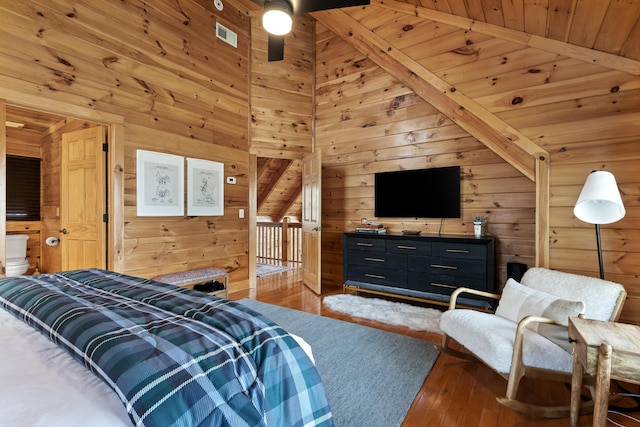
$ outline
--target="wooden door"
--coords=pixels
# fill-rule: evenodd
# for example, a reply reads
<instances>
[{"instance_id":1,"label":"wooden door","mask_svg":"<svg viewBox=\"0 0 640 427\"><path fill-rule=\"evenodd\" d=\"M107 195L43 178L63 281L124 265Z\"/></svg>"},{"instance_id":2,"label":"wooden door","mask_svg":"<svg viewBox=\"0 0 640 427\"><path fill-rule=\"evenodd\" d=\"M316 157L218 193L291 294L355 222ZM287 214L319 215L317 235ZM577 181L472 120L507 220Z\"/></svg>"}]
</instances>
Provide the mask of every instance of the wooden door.
<instances>
[{"instance_id":1,"label":"wooden door","mask_svg":"<svg viewBox=\"0 0 640 427\"><path fill-rule=\"evenodd\" d=\"M99 126L91 128L67 133L62 136L61 183L61 203L60 238L62 270L69 270L94 267L106 268L106 223L102 216L106 213L106 177L105 172L106 154L103 150L103 145L106 141L106 127Z\"/></svg>"},{"instance_id":2,"label":"wooden door","mask_svg":"<svg viewBox=\"0 0 640 427\"><path fill-rule=\"evenodd\" d=\"M302 185L302 254L303 282L312 290L317 294L321 294L321 178L321 157L319 151L307 156L303 160Z\"/></svg>"}]
</instances>

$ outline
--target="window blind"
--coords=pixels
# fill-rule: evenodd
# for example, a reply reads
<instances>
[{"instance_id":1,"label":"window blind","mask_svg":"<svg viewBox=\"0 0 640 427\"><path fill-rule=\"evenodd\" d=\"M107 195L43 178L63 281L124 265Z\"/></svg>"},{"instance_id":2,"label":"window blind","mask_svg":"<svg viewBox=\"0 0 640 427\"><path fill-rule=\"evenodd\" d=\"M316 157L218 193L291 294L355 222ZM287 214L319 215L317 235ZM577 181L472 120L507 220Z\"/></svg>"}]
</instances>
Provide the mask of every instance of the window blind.
<instances>
[{"instance_id":1,"label":"window blind","mask_svg":"<svg viewBox=\"0 0 640 427\"><path fill-rule=\"evenodd\" d=\"M41 160L37 158L33 158L17 156L6 156L6 196L7 200L6 207L6 220L36 221L40 219L40 204Z\"/></svg>"}]
</instances>

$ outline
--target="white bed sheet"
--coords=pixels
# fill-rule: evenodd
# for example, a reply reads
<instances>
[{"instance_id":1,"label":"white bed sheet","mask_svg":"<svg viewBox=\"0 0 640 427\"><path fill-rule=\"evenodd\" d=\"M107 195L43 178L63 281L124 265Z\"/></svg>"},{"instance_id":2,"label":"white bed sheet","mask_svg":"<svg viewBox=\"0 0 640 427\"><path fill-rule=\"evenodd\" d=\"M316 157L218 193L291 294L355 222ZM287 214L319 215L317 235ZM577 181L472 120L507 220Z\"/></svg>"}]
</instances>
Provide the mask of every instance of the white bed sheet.
<instances>
[{"instance_id":1,"label":"white bed sheet","mask_svg":"<svg viewBox=\"0 0 640 427\"><path fill-rule=\"evenodd\" d=\"M0 419L3 425L31 427L71 427L76 426L107 427L132 426L131 422L122 403L112 389L78 362L39 332L0 308Z\"/></svg>"},{"instance_id":2,"label":"white bed sheet","mask_svg":"<svg viewBox=\"0 0 640 427\"><path fill-rule=\"evenodd\" d=\"M0 419L3 425L15 427L116 427L132 425L124 406L113 390L97 377L69 355L33 328L0 309ZM314 361L310 345L303 339L292 334L309 356Z\"/></svg>"}]
</instances>

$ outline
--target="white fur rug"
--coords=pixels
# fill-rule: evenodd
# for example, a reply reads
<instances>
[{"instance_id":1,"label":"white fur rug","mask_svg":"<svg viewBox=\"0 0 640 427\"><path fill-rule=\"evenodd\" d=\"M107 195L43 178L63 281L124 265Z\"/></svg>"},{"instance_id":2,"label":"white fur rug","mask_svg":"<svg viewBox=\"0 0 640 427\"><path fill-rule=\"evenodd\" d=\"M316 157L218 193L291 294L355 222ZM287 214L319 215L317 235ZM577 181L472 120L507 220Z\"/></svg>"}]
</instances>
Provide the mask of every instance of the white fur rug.
<instances>
[{"instance_id":1,"label":"white fur rug","mask_svg":"<svg viewBox=\"0 0 640 427\"><path fill-rule=\"evenodd\" d=\"M337 295L331 295L324 298L323 302L329 309L354 316L377 321L393 325L405 326L414 330L435 332L440 333L439 324L441 313L442 312L436 309L419 307L403 303L389 301L377 298L366 298L348 294L341 294Z\"/></svg>"}]
</instances>

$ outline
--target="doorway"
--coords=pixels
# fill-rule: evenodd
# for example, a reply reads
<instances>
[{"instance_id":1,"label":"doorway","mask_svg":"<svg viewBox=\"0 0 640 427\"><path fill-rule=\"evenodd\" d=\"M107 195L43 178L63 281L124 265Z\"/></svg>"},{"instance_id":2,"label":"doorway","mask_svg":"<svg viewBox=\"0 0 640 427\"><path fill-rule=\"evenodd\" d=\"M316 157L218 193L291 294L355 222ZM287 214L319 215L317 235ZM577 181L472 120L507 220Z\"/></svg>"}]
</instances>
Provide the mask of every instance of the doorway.
<instances>
[{"instance_id":1,"label":"doorway","mask_svg":"<svg viewBox=\"0 0 640 427\"><path fill-rule=\"evenodd\" d=\"M256 200L257 222L256 232L257 238L257 258L259 263L277 265L300 264L302 260L301 229L302 199L302 163L300 159L258 157L256 172Z\"/></svg>"},{"instance_id":2,"label":"doorway","mask_svg":"<svg viewBox=\"0 0 640 427\"><path fill-rule=\"evenodd\" d=\"M29 235L27 256L30 264L27 274L33 273L37 269L41 272L55 272L70 268L99 267L107 267L106 238L106 224L100 224L98 234L105 237L95 251L94 261L85 260L69 264L69 258L77 259L78 246L66 243L71 234L63 215L73 211L66 208L68 206L82 206L83 211L98 216L101 220L106 211L96 212L98 204L91 204L91 209L87 209L87 197L99 200L104 207L108 193L105 174L106 156L101 156L100 171L95 171L97 180L82 191L64 196L62 191L63 155L63 139L67 138L66 143L74 145L72 158L82 151L86 152L87 147L79 149L77 143L78 139L68 137L91 128L94 134L106 134L106 128L94 122L86 121L7 104L5 108L5 155L13 155L40 159L42 179L41 206L41 217L39 221L5 221L6 233L25 233ZM69 188L78 189L78 177L90 177L93 172L85 167L81 173L76 164L72 179L73 184ZM85 245L82 252L89 254L91 245ZM97 142L102 152L103 136L98 136L101 140ZM82 192L84 200L76 200ZM72 253L67 251L71 247L77 249ZM63 201L63 197L68 198L67 202Z\"/></svg>"}]
</instances>

